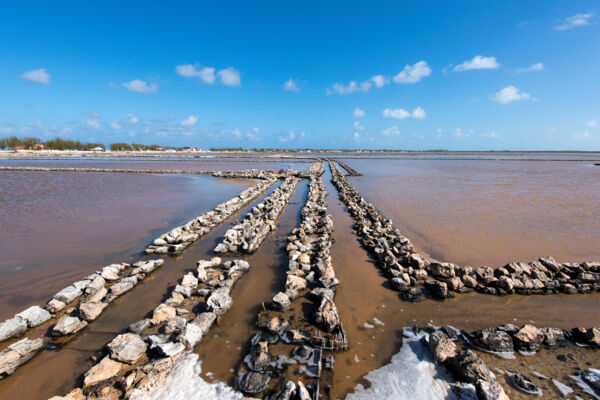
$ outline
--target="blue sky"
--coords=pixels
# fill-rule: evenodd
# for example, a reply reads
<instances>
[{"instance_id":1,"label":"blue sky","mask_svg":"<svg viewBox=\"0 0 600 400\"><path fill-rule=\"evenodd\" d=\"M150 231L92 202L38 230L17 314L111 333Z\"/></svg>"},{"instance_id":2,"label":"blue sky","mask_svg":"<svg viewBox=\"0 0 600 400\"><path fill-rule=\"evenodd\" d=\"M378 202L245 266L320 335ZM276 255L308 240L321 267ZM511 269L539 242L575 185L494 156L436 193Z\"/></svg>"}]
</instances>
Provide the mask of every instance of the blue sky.
<instances>
[{"instance_id":1,"label":"blue sky","mask_svg":"<svg viewBox=\"0 0 600 400\"><path fill-rule=\"evenodd\" d=\"M220 2L214 5L197 2L4 2L0 7L0 135L35 136L45 139L57 136L109 143L119 141L166 145L270 147L437 149L464 150L511 149L554 150L567 149L600 150L600 4L596 1L475 1L369 2Z\"/></svg>"}]
</instances>

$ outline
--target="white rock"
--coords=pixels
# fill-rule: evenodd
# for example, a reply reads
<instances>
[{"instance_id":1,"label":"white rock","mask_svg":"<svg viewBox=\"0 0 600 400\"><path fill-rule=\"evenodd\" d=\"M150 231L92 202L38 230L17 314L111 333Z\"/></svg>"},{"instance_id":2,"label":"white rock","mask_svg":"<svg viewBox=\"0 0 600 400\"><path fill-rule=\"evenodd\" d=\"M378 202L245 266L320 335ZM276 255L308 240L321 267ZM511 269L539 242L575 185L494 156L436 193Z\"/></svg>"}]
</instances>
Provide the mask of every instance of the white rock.
<instances>
[{"instance_id":1,"label":"white rock","mask_svg":"<svg viewBox=\"0 0 600 400\"><path fill-rule=\"evenodd\" d=\"M54 296L55 299L60 301L66 304L68 304L75 300L78 297L82 295L82 291L74 286L68 286L56 294Z\"/></svg>"},{"instance_id":2,"label":"white rock","mask_svg":"<svg viewBox=\"0 0 600 400\"><path fill-rule=\"evenodd\" d=\"M52 313L55 313L65 308L66 304L63 302L53 298L46 304L45 309Z\"/></svg>"},{"instance_id":3,"label":"white rock","mask_svg":"<svg viewBox=\"0 0 600 400\"><path fill-rule=\"evenodd\" d=\"M63 336L75 333L81 330L87 326L87 322L80 320L79 318L65 315L57 322L52 331L54 336Z\"/></svg>"},{"instance_id":4,"label":"white rock","mask_svg":"<svg viewBox=\"0 0 600 400\"><path fill-rule=\"evenodd\" d=\"M47 311L38 306L32 306L17 315L14 317L20 318L26 321L28 326L31 328L39 325L45 322L51 318L51 314Z\"/></svg>"},{"instance_id":5,"label":"white rock","mask_svg":"<svg viewBox=\"0 0 600 400\"><path fill-rule=\"evenodd\" d=\"M129 364L133 364L137 362L140 357L144 354L147 348L147 345L140 336L132 333L126 333L116 336L107 346L110 352L110 356L114 360L120 361Z\"/></svg>"},{"instance_id":6,"label":"white rock","mask_svg":"<svg viewBox=\"0 0 600 400\"><path fill-rule=\"evenodd\" d=\"M10 338L20 336L25 333L27 328L27 324L26 320L19 318L15 317L0 323L0 342Z\"/></svg>"}]
</instances>

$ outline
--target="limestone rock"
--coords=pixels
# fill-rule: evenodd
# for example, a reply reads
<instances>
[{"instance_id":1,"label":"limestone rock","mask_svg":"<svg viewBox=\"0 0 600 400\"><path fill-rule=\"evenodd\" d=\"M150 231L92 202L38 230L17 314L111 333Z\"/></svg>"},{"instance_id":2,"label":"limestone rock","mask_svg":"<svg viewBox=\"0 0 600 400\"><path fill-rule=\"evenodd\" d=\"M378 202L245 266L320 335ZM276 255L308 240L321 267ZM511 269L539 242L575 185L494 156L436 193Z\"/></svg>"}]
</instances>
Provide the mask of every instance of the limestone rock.
<instances>
[{"instance_id":1,"label":"limestone rock","mask_svg":"<svg viewBox=\"0 0 600 400\"><path fill-rule=\"evenodd\" d=\"M109 356L105 356L100 362L88 370L84 375L84 382L83 387L85 388L99 384L108 380L114 378L122 371L126 364L116 361L112 360Z\"/></svg>"},{"instance_id":2,"label":"limestone rock","mask_svg":"<svg viewBox=\"0 0 600 400\"><path fill-rule=\"evenodd\" d=\"M0 323L0 342L13 337L17 337L23 335L27 329L27 321L17 317L15 317Z\"/></svg>"},{"instance_id":3,"label":"limestone rock","mask_svg":"<svg viewBox=\"0 0 600 400\"><path fill-rule=\"evenodd\" d=\"M145 352L147 348L147 345L140 336L132 333L127 333L116 336L107 346L110 352L110 356L114 360L120 361L129 364L135 364L138 360Z\"/></svg>"},{"instance_id":4,"label":"limestone rock","mask_svg":"<svg viewBox=\"0 0 600 400\"><path fill-rule=\"evenodd\" d=\"M256 394L261 392L267 388L270 378L268 374L251 371L243 373L238 376L238 386L243 392L252 394Z\"/></svg>"},{"instance_id":5,"label":"limestone rock","mask_svg":"<svg viewBox=\"0 0 600 400\"><path fill-rule=\"evenodd\" d=\"M442 282L435 280L425 280L425 286L430 292L432 296L437 299L444 299L448 297L448 290L446 282Z\"/></svg>"},{"instance_id":6,"label":"limestone rock","mask_svg":"<svg viewBox=\"0 0 600 400\"><path fill-rule=\"evenodd\" d=\"M203 336L207 333L217 317L215 313L211 312L200 313L196 318L189 323L197 326L201 328Z\"/></svg>"},{"instance_id":7,"label":"limestone rock","mask_svg":"<svg viewBox=\"0 0 600 400\"><path fill-rule=\"evenodd\" d=\"M341 324L337 308L334 303L330 298L326 297L322 297L321 302L315 315L315 319L317 323L324 327L327 332L333 332L339 328Z\"/></svg>"},{"instance_id":8,"label":"limestone rock","mask_svg":"<svg viewBox=\"0 0 600 400\"><path fill-rule=\"evenodd\" d=\"M86 321L90 322L95 320L102 312L108 305L107 303L99 302L97 303L89 302L79 304L79 315Z\"/></svg>"},{"instance_id":9,"label":"limestone rock","mask_svg":"<svg viewBox=\"0 0 600 400\"><path fill-rule=\"evenodd\" d=\"M289 298L285 293L281 292L279 292L272 298L273 302L278 309L283 310L287 309L291 303Z\"/></svg>"},{"instance_id":10,"label":"limestone rock","mask_svg":"<svg viewBox=\"0 0 600 400\"><path fill-rule=\"evenodd\" d=\"M210 295L206 302L208 306L210 311L214 312L218 316L222 315L232 306L233 302L232 298L222 290L217 289Z\"/></svg>"},{"instance_id":11,"label":"limestone rock","mask_svg":"<svg viewBox=\"0 0 600 400\"><path fill-rule=\"evenodd\" d=\"M156 325L169 320L176 316L176 309L165 304L161 304L154 310L151 322Z\"/></svg>"},{"instance_id":12,"label":"limestone rock","mask_svg":"<svg viewBox=\"0 0 600 400\"><path fill-rule=\"evenodd\" d=\"M542 336L538 328L530 324L526 324L514 335L515 343L518 350L529 352L534 352L539 350L541 342Z\"/></svg>"},{"instance_id":13,"label":"limestone rock","mask_svg":"<svg viewBox=\"0 0 600 400\"><path fill-rule=\"evenodd\" d=\"M52 333L55 336L64 336L75 333L81 330L87 326L87 322L80 320L79 318L67 315L62 316L53 328Z\"/></svg>"},{"instance_id":14,"label":"limestone rock","mask_svg":"<svg viewBox=\"0 0 600 400\"><path fill-rule=\"evenodd\" d=\"M472 333L473 340L475 345L487 350L495 352L513 352L514 348L513 341L510 335L505 331L488 328L478 331Z\"/></svg>"},{"instance_id":15,"label":"limestone rock","mask_svg":"<svg viewBox=\"0 0 600 400\"><path fill-rule=\"evenodd\" d=\"M60 311L66 307L65 303L56 299L53 298L46 304L45 309L52 313L56 313L56 312Z\"/></svg>"},{"instance_id":16,"label":"limestone rock","mask_svg":"<svg viewBox=\"0 0 600 400\"><path fill-rule=\"evenodd\" d=\"M428 345L430 350L434 357L437 363L443 363L447 360L457 355L457 348L454 342L445 334L441 332L436 331L429 335Z\"/></svg>"},{"instance_id":17,"label":"limestone rock","mask_svg":"<svg viewBox=\"0 0 600 400\"><path fill-rule=\"evenodd\" d=\"M51 317L50 313L46 310L45 310L38 306L32 306L20 313L15 315L15 317L25 320L29 328L34 327L40 325L50 319Z\"/></svg>"},{"instance_id":18,"label":"limestone rock","mask_svg":"<svg viewBox=\"0 0 600 400\"><path fill-rule=\"evenodd\" d=\"M66 304L68 304L75 300L77 297L81 296L83 292L79 289L78 289L74 286L68 286L60 291L56 294L54 295L54 299L58 300Z\"/></svg>"},{"instance_id":19,"label":"limestone rock","mask_svg":"<svg viewBox=\"0 0 600 400\"><path fill-rule=\"evenodd\" d=\"M448 360L448 366L459 380L465 382L474 383L479 380L483 380L487 381L491 379L491 374L479 356L470 350L466 350L461 352L456 356Z\"/></svg>"}]
</instances>

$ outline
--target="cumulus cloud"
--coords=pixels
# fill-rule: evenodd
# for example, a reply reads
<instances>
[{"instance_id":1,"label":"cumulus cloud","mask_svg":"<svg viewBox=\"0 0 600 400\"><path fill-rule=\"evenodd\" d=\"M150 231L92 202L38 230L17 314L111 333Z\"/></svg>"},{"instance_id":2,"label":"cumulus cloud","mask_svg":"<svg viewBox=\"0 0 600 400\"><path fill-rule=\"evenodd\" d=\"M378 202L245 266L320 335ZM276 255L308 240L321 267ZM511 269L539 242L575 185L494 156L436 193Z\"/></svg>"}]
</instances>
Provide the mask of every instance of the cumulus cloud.
<instances>
[{"instance_id":1,"label":"cumulus cloud","mask_svg":"<svg viewBox=\"0 0 600 400\"><path fill-rule=\"evenodd\" d=\"M356 118L363 118L365 115L365 111L357 107L356 107L353 112L353 117Z\"/></svg>"},{"instance_id":2,"label":"cumulus cloud","mask_svg":"<svg viewBox=\"0 0 600 400\"><path fill-rule=\"evenodd\" d=\"M50 83L51 75L47 72L45 68L41 68L35 70L27 71L20 75L20 78L26 81L38 84L47 85Z\"/></svg>"},{"instance_id":3,"label":"cumulus cloud","mask_svg":"<svg viewBox=\"0 0 600 400\"><path fill-rule=\"evenodd\" d=\"M365 127L361 125L359 121L354 121L353 125L355 130L358 131L365 131Z\"/></svg>"},{"instance_id":4,"label":"cumulus cloud","mask_svg":"<svg viewBox=\"0 0 600 400\"><path fill-rule=\"evenodd\" d=\"M558 25L554 26L553 30L563 31L578 27L586 26L590 25L590 20L594 15L594 13L579 13L572 16L566 18L564 22Z\"/></svg>"},{"instance_id":5,"label":"cumulus cloud","mask_svg":"<svg viewBox=\"0 0 600 400\"><path fill-rule=\"evenodd\" d=\"M358 92L368 92L373 86L378 89L390 84L391 81L400 84L409 84L419 82L421 79L430 75L432 71L426 61L420 61L412 65L406 65L401 72L391 78L379 74L377 75L373 75L370 79L360 82L353 80L346 84L334 83L331 88L327 88L326 92L328 95L337 94L343 95Z\"/></svg>"},{"instance_id":6,"label":"cumulus cloud","mask_svg":"<svg viewBox=\"0 0 600 400\"><path fill-rule=\"evenodd\" d=\"M471 136L474 132L475 131L471 130L464 131L460 128L456 128L453 134L454 137L459 138L467 138Z\"/></svg>"},{"instance_id":7,"label":"cumulus cloud","mask_svg":"<svg viewBox=\"0 0 600 400\"><path fill-rule=\"evenodd\" d=\"M501 104L507 104L516 101L527 100L531 100L532 98L530 94L522 91L519 89L511 85L510 85L495 93L491 98L491 100L495 101Z\"/></svg>"},{"instance_id":8,"label":"cumulus cloud","mask_svg":"<svg viewBox=\"0 0 600 400\"><path fill-rule=\"evenodd\" d=\"M382 111L382 115L384 118L388 118L405 119L410 117L411 113L401 108L393 109L387 108Z\"/></svg>"},{"instance_id":9,"label":"cumulus cloud","mask_svg":"<svg viewBox=\"0 0 600 400\"><path fill-rule=\"evenodd\" d=\"M588 121L586 125L588 127L595 128L600 127L600 123L596 120L595 119Z\"/></svg>"},{"instance_id":10,"label":"cumulus cloud","mask_svg":"<svg viewBox=\"0 0 600 400\"><path fill-rule=\"evenodd\" d=\"M380 75L375 75L371 77L371 81L373 82L376 87L376 88L380 88L388 84L389 84L389 78L379 74Z\"/></svg>"},{"instance_id":11,"label":"cumulus cloud","mask_svg":"<svg viewBox=\"0 0 600 400\"><path fill-rule=\"evenodd\" d=\"M412 113L404 109L400 108L392 109L388 108L384 109L381 113L384 118L393 118L402 120L411 117L415 119L426 119L426 114L425 110L421 107L416 107L412 112Z\"/></svg>"},{"instance_id":12,"label":"cumulus cloud","mask_svg":"<svg viewBox=\"0 0 600 400\"><path fill-rule=\"evenodd\" d=\"M190 115L190 116L180 122L180 125L186 127L191 127L195 126L199 119L199 116Z\"/></svg>"},{"instance_id":13,"label":"cumulus cloud","mask_svg":"<svg viewBox=\"0 0 600 400\"><path fill-rule=\"evenodd\" d=\"M139 122L139 118L133 114L132 113L128 113L125 119L126 123L129 124L134 125L138 123Z\"/></svg>"},{"instance_id":14,"label":"cumulus cloud","mask_svg":"<svg viewBox=\"0 0 600 400\"><path fill-rule=\"evenodd\" d=\"M176 66L175 70L177 74L183 77L188 78L198 78L202 83L209 84L214 84L216 80L215 72L215 68L209 67L202 67L197 64L184 64Z\"/></svg>"},{"instance_id":15,"label":"cumulus cloud","mask_svg":"<svg viewBox=\"0 0 600 400\"><path fill-rule=\"evenodd\" d=\"M297 134L292 130L286 135L281 135L278 137L278 141L282 143L286 143L291 141L300 140L304 138L305 134L304 132L299 133L301 134Z\"/></svg>"},{"instance_id":16,"label":"cumulus cloud","mask_svg":"<svg viewBox=\"0 0 600 400\"><path fill-rule=\"evenodd\" d=\"M414 109L412 113L412 118L417 119L425 119L426 117L426 113L424 109L420 107L418 107Z\"/></svg>"},{"instance_id":17,"label":"cumulus cloud","mask_svg":"<svg viewBox=\"0 0 600 400\"><path fill-rule=\"evenodd\" d=\"M536 63L531 65L531 66L524 68L519 68L515 70L518 73L524 73L537 71L541 71L545 69L544 64L540 62L541 63Z\"/></svg>"},{"instance_id":18,"label":"cumulus cloud","mask_svg":"<svg viewBox=\"0 0 600 400\"><path fill-rule=\"evenodd\" d=\"M500 65L497 61L495 57L485 57L480 55L476 55L473 59L465 61L460 64L455 66L453 70L457 72L480 69L498 69Z\"/></svg>"},{"instance_id":19,"label":"cumulus cloud","mask_svg":"<svg viewBox=\"0 0 600 400\"><path fill-rule=\"evenodd\" d=\"M391 127L386 129L381 132L384 136L400 136L401 134L400 130L395 125Z\"/></svg>"},{"instance_id":20,"label":"cumulus cloud","mask_svg":"<svg viewBox=\"0 0 600 400\"><path fill-rule=\"evenodd\" d=\"M115 120L113 120L113 121L109 123L109 128L113 130L118 130L122 129L122 125L120 123Z\"/></svg>"},{"instance_id":21,"label":"cumulus cloud","mask_svg":"<svg viewBox=\"0 0 600 400\"><path fill-rule=\"evenodd\" d=\"M297 84L295 79L291 78L284 83L284 89L288 91L297 92L301 91Z\"/></svg>"},{"instance_id":22,"label":"cumulus cloud","mask_svg":"<svg viewBox=\"0 0 600 400\"><path fill-rule=\"evenodd\" d=\"M96 119L88 119L86 122L85 127L88 129L94 130L98 130L102 127L101 126L100 122Z\"/></svg>"},{"instance_id":23,"label":"cumulus cloud","mask_svg":"<svg viewBox=\"0 0 600 400\"><path fill-rule=\"evenodd\" d=\"M430 75L432 71L431 69L426 61L420 61L412 65L406 65L401 72L393 77L393 81L396 83L403 83L403 84L419 82L421 79Z\"/></svg>"},{"instance_id":24,"label":"cumulus cloud","mask_svg":"<svg viewBox=\"0 0 600 400\"><path fill-rule=\"evenodd\" d=\"M369 91L372 85L369 81L365 81L359 84L357 81L351 81L346 85L335 83L331 86L333 87L327 89L327 95L337 94L335 93L342 95L349 94L357 92L365 92Z\"/></svg>"},{"instance_id":25,"label":"cumulus cloud","mask_svg":"<svg viewBox=\"0 0 600 400\"><path fill-rule=\"evenodd\" d=\"M241 79L239 71L232 67L227 68L219 71L217 75L223 85L232 87L236 87L241 85Z\"/></svg>"},{"instance_id":26,"label":"cumulus cloud","mask_svg":"<svg viewBox=\"0 0 600 400\"><path fill-rule=\"evenodd\" d=\"M158 86L156 83L149 83L145 81L139 79L135 79L129 82L122 83L122 86L126 89L132 92L140 93L145 94L157 92Z\"/></svg>"},{"instance_id":27,"label":"cumulus cloud","mask_svg":"<svg viewBox=\"0 0 600 400\"><path fill-rule=\"evenodd\" d=\"M572 139L575 140L589 140L591 137L590 133L588 131L584 131L582 132L577 132L572 135Z\"/></svg>"}]
</instances>

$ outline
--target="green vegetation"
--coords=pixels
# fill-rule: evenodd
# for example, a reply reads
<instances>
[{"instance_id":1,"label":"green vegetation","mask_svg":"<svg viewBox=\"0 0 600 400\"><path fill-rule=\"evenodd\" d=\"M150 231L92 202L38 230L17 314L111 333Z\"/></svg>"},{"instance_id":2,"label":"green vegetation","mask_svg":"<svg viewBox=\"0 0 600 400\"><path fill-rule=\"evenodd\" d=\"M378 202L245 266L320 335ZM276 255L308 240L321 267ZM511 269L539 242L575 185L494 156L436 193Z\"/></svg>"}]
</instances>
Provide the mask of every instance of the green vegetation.
<instances>
[{"instance_id":1,"label":"green vegetation","mask_svg":"<svg viewBox=\"0 0 600 400\"><path fill-rule=\"evenodd\" d=\"M0 138L0 147L4 147L15 148L23 146L28 149L42 148L35 145L42 145L46 148L54 150L91 150L98 147L103 149L106 147L101 143L87 143L76 140L72 140L57 138L46 141L42 141L38 138L32 137L19 138L15 136Z\"/></svg>"}]
</instances>

